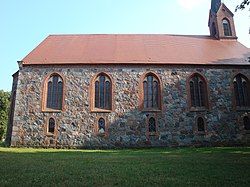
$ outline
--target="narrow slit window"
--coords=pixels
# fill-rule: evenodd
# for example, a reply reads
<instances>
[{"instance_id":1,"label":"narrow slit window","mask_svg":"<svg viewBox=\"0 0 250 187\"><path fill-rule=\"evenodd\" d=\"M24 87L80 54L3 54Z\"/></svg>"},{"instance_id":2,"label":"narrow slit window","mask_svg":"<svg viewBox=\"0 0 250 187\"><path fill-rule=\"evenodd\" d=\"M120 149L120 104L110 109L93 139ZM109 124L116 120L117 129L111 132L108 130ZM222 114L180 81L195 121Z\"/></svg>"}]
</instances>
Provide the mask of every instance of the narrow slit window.
<instances>
[{"instance_id":1,"label":"narrow slit window","mask_svg":"<svg viewBox=\"0 0 250 187\"><path fill-rule=\"evenodd\" d=\"M148 89L147 81L145 81L143 82L144 96L144 108L147 108L148 106L148 96L147 89L148 91L147 87Z\"/></svg>"},{"instance_id":2,"label":"narrow slit window","mask_svg":"<svg viewBox=\"0 0 250 187\"><path fill-rule=\"evenodd\" d=\"M100 104L99 101L100 103L99 96L100 92L99 91L99 81L96 81L95 84L95 107L99 108Z\"/></svg>"},{"instance_id":3,"label":"narrow slit window","mask_svg":"<svg viewBox=\"0 0 250 187\"><path fill-rule=\"evenodd\" d=\"M55 121L52 117L51 119L50 117L48 127L48 132L54 134L55 130Z\"/></svg>"},{"instance_id":4,"label":"narrow slit window","mask_svg":"<svg viewBox=\"0 0 250 187\"><path fill-rule=\"evenodd\" d=\"M151 117L150 116L148 123L148 129L149 133L156 133L156 123L155 118Z\"/></svg>"},{"instance_id":5,"label":"narrow slit window","mask_svg":"<svg viewBox=\"0 0 250 187\"><path fill-rule=\"evenodd\" d=\"M98 132L101 133L105 133L105 129L106 131L105 126L105 120L102 118L101 117L98 121Z\"/></svg>"},{"instance_id":6,"label":"narrow slit window","mask_svg":"<svg viewBox=\"0 0 250 187\"><path fill-rule=\"evenodd\" d=\"M201 117L200 116L197 120L197 128L198 132L205 132L205 126L204 119Z\"/></svg>"}]
</instances>

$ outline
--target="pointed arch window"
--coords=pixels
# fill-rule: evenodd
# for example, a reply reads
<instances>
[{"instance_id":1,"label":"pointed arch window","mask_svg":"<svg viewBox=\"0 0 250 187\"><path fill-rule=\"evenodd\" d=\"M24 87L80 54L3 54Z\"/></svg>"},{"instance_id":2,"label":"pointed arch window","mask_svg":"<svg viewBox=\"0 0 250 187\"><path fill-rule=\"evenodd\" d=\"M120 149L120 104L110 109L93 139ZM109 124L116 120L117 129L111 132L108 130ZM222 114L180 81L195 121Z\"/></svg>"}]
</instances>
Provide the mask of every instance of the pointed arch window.
<instances>
[{"instance_id":1,"label":"pointed arch window","mask_svg":"<svg viewBox=\"0 0 250 187\"><path fill-rule=\"evenodd\" d=\"M202 117L198 117L197 120L197 131L200 132L205 132L205 123L203 118Z\"/></svg>"},{"instance_id":2,"label":"pointed arch window","mask_svg":"<svg viewBox=\"0 0 250 187\"><path fill-rule=\"evenodd\" d=\"M143 83L143 108L146 109L160 109L160 95L161 97L160 88L160 84L159 80L156 76L152 74L149 74L144 78Z\"/></svg>"},{"instance_id":3,"label":"pointed arch window","mask_svg":"<svg viewBox=\"0 0 250 187\"><path fill-rule=\"evenodd\" d=\"M156 133L156 121L154 117L150 117L148 123L148 129L149 133Z\"/></svg>"},{"instance_id":4,"label":"pointed arch window","mask_svg":"<svg viewBox=\"0 0 250 187\"><path fill-rule=\"evenodd\" d=\"M111 80L108 76L104 74L101 74L96 77L94 85L94 106L96 109L100 109L111 110L112 108L112 84Z\"/></svg>"},{"instance_id":5,"label":"pointed arch window","mask_svg":"<svg viewBox=\"0 0 250 187\"><path fill-rule=\"evenodd\" d=\"M98 132L101 134L105 133L106 127L104 118L100 118L98 121Z\"/></svg>"},{"instance_id":6,"label":"pointed arch window","mask_svg":"<svg viewBox=\"0 0 250 187\"><path fill-rule=\"evenodd\" d=\"M232 34L230 24L229 22L225 17L222 21L224 33L225 36L232 36Z\"/></svg>"},{"instance_id":7,"label":"pointed arch window","mask_svg":"<svg viewBox=\"0 0 250 187\"><path fill-rule=\"evenodd\" d=\"M48 127L48 132L54 134L55 130L55 122L54 118L50 118L49 120Z\"/></svg>"},{"instance_id":8,"label":"pointed arch window","mask_svg":"<svg viewBox=\"0 0 250 187\"><path fill-rule=\"evenodd\" d=\"M246 130L250 130L250 120L248 116L245 116L243 119L244 129Z\"/></svg>"},{"instance_id":9,"label":"pointed arch window","mask_svg":"<svg viewBox=\"0 0 250 187\"><path fill-rule=\"evenodd\" d=\"M200 74L196 73L189 79L190 99L191 107L208 107L208 103L207 98L208 98L207 93L207 84L205 80Z\"/></svg>"},{"instance_id":10,"label":"pointed arch window","mask_svg":"<svg viewBox=\"0 0 250 187\"><path fill-rule=\"evenodd\" d=\"M61 110L62 110L63 94L63 80L59 75L55 74L51 76L50 77L47 82L47 93L46 106L48 109Z\"/></svg>"},{"instance_id":11,"label":"pointed arch window","mask_svg":"<svg viewBox=\"0 0 250 187\"><path fill-rule=\"evenodd\" d=\"M237 74L239 75L236 75L233 81L234 89L235 102L237 107L249 107L250 105L250 88L249 81L246 77L241 74Z\"/></svg>"}]
</instances>

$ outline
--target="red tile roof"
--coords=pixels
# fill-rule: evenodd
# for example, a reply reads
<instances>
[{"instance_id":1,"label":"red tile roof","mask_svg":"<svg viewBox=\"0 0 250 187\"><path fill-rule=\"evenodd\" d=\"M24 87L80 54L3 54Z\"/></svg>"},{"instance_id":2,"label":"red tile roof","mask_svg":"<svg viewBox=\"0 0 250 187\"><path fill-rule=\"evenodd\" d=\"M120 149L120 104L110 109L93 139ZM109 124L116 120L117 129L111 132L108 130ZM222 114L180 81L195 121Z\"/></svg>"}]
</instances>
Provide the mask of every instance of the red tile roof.
<instances>
[{"instance_id":1,"label":"red tile roof","mask_svg":"<svg viewBox=\"0 0 250 187\"><path fill-rule=\"evenodd\" d=\"M237 41L229 40L217 40L207 36L196 36L174 35L144 34L118 35L114 34L102 35L93 35L49 35L44 41L22 60L24 65L77 64L158 64L199 64L228 65L250 65L250 63L246 60L250 55L250 50Z\"/></svg>"}]
</instances>

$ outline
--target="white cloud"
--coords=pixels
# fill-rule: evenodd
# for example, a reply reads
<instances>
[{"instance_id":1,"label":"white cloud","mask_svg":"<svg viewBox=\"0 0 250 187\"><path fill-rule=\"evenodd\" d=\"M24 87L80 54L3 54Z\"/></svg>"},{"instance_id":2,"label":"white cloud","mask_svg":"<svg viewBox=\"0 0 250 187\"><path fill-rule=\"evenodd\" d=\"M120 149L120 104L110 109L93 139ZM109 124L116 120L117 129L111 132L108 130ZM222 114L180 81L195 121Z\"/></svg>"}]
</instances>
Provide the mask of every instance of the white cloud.
<instances>
[{"instance_id":1,"label":"white cloud","mask_svg":"<svg viewBox=\"0 0 250 187\"><path fill-rule=\"evenodd\" d=\"M206 2L210 0L178 0L178 4L184 8L184 9L191 10L195 8L197 8L201 5L205 3L208 3Z\"/></svg>"}]
</instances>

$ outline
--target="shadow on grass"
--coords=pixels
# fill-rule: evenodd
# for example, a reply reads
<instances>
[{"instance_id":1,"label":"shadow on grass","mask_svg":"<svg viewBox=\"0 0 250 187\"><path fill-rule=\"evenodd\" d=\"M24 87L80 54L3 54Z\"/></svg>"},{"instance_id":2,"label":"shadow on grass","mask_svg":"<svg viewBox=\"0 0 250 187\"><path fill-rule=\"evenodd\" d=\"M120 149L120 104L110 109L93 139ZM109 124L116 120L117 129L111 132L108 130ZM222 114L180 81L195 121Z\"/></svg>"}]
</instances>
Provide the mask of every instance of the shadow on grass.
<instances>
[{"instance_id":1,"label":"shadow on grass","mask_svg":"<svg viewBox=\"0 0 250 187\"><path fill-rule=\"evenodd\" d=\"M4 186L86 186L172 186L247 186L250 181L250 175L248 171L250 170L250 147L220 147L218 148L161 148L139 149L101 150L69 150L22 148L0 148L0 184Z\"/></svg>"},{"instance_id":2,"label":"shadow on grass","mask_svg":"<svg viewBox=\"0 0 250 187\"><path fill-rule=\"evenodd\" d=\"M121 155L132 154L181 154L188 154L201 153L205 154L220 153L225 153L246 154L250 154L250 147L216 147L194 148L147 148L141 149L143 148L135 149L115 149L97 150L99 149L93 150L69 149L55 149L51 148L45 149L37 148L10 148L6 147L3 145L0 149L0 153L10 153L17 154L24 153L22 154L33 153L41 153L48 154L52 153L73 154L117 154Z\"/></svg>"}]
</instances>

